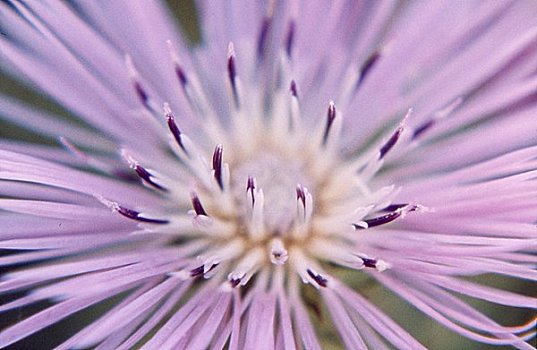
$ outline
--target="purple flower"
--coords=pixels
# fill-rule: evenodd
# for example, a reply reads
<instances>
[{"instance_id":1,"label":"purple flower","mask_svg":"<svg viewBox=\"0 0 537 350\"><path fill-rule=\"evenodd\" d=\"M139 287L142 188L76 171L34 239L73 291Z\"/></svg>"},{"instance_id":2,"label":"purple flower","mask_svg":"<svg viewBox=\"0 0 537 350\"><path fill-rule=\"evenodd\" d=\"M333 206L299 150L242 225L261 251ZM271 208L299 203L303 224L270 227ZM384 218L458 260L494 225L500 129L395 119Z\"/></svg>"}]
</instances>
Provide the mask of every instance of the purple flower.
<instances>
[{"instance_id":1,"label":"purple flower","mask_svg":"<svg viewBox=\"0 0 537 350\"><path fill-rule=\"evenodd\" d=\"M66 334L59 348L152 349L318 349L328 344L319 334L336 334L336 343L348 349L425 348L386 314L381 299L363 296L370 283L381 285L447 329L478 342L532 350L536 321L513 326L487 316L470 298L528 311L536 307L537 299L488 283L481 276L499 275L527 281L536 281L537 215L537 7L530 1L415 1L350 1L258 2L199 1L203 43L191 49L174 27L170 15L158 1L14 1L0 2L0 64L5 72L43 91L72 117L62 118L5 95L0 96L1 118L58 142L49 146L4 139L0 143L0 249L2 312L19 311L24 317L0 331L0 347L8 346L62 320L75 319L78 312L114 300L75 334Z\"/></svg>"}]
</instances>

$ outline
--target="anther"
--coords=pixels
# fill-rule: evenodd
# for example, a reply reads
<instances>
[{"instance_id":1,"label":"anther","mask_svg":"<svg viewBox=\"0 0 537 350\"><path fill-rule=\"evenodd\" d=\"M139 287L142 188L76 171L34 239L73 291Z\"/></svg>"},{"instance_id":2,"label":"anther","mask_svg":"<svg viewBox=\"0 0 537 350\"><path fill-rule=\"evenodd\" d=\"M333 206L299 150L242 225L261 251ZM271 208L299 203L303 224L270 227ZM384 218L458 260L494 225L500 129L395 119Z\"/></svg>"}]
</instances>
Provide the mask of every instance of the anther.
<instances>
[{"instance_id":1,"label":"anther","mask_svg":"<svg viewBox=\"0 0 537 350\"><path fill-rule=\"evenodd\" d=\"M267 48L268 36L272 22L272 18L267 16L263 20L261 26L260 33L259 33L257 49L258 58L262 61L266 52Z\"/></svg>"},{"instance_id":2,"label":"anther","mask_svg":"<svg viewBox=\"0 0 537 350\"><path fill-rule=\"evenodd\" d=\"M357 257L361 260L362 264L363 267L372 268L376 269L378 272L382 272L391 267L391 265L383 260L372 258L369 257L363 254L356 254Z\"/></svg>"},{"instance_id":3,"label":"anther","mask_svg":"<svg viewBox=\"0 0 537 350\"><path fill-rule=\"evenodd\" d=\"M222 162L223 148L220 144L216 146L216 147L213 154L212 165L213 163L214 176L221 190L222 188L223 190L222 168Z\"/></svg>"},{"instance_id":4,"label":"anther","mask_svg":"<svg viewBox=\"0 0 537 350\"><path fill-rule=\"evenodd\" d=\"M194 210L197 216L198 215L208 216L204 208L201 203L200 199L199 198L195 192L192 192L191 195L191 199Z\"/></svg>"},{"instance_id":5,"label":"anther","mask_svg":"<svg viewBox=\"0 0 537 350\"><path fill-rule=\"evenodd\" d=\"M294 40L296 25L294 20L291 20L289 23L286 36L285 43L286 53L288 57L291 57Z\"/></svg>"},{"instance_id":6,"label":"anther","mask_svg":"<svg viewBox=\"0 0 537 350\"><path fill-rule=\"evenodd\" d=\"M140 212L117 205L116 209L118 213L130 219L136 220L141 222L159 224L166 224L170 222L167 220L148 218L142 215Z\"/></svg>"},{"instance_id":7,"label":"anther","mask_svg":"<svg viewBox=\"0 0 537 350\"><path fill-rule=\"evenodd\" d=\"M379 160L383 158L393 147L396 144L400 137L405 127L406 122L407 118L411 115L412 109L409 109L402 121L396 130L388 140L381 148L379 154Z\"/></svg>"},{"instance_id":8,"label":"anther","mask_svg":"<svg viewBox=\"0 0 537 350\"><path fill-rule=\"evenodd\" d=\"M298 184L297 185L296 190L297 200L300 200L305 208L306 205L306 198L304 188L302 185Z\"/></svg>"},{"instance_id":9,"label":"anther","mask_svg":"<svg viewBox=\"0 0 537 350\"><path fill-rule=\"evenodd\" d=\"M182 133L181 132L175 121L175 119L169 106L166 102L164 105L164 109L165 115L167 119L167 125L175 140L182 150L188 155L181 138Z\"/></svg>"},{"instance_id":10,"label":"anther","mask_svg":"<svg viewBox=\"0 0 537 350\"><path fill-rule=\"evenodd\" d=\"M163 191L167 191L168 190L157 183L153 180L154 176L145 168L137 164L134 167L135 172L137 173L139 177L143 179L145 182L158 189Z\"/></svg>"},{"instance_id":11,"label":"anther","mask_svg":"<svg viewBox=\"0 0 537 350\"><path fill-rule=\"evenodd\" d=\"M307 272L310 277L320 286L323 287L327 287L328 280L326 278L321 275L316 273L312 270L311 269L307 269Z\"/></svg>"},{"instance_id":12,"label":"anther","mask_svg":"<svg viewBox=\"0 0 537 350\"><path fill-rule=\"evenodd\" d=\"M251 197L251 201L252 207L254 206L255 202L255 194L256 182L255 178L251 177L248 177L247 183L247 187L246 191L248 192Z\"/></svg>"},{"instance_id":13,"label":"anther","mask_svg":"<svg viewBox=\"0 0 537 350\"><path fill-rule=\"evenodd\" d=\"M377 50L367 58L363 64L361 66L359 70L360 74L358 80L356 84L356 89L358 89L361 85L365 79L366 77L373 67L378 61L381 56L381 51Z\"/></svg>"},{"instance_id":14,"label":"anther","mask_svg":"<svg viewBox=\"0 0 537 350\"><path fill-rule=\"evenodd\" d=\"M175 71L178 78L180 82L183 87L187 85L188 81L185 73L181 66L177 64L175 64Z\"/></svg>"},{"instance_id":15,"label":"anther","mask_svg":"<svg viewBox=\"0 0 537 350\"><path fill-rule=\"evenodd\" d=\"M162 186L155 181L155 176L147 169L141 166L133 157L129 155L127 151L123 149L121 152L122 156L126 159L130 166L143 181L149 185L155 188L164 191L168 190Z\"/></svg>"},{"instance_id":16,"label":"anther","mask_svg":"<svg viewBox=\"0 0 537 350\"><path fill-rule=\"evenodd\" d=\"M386 224L391 222L395 220L401 216L401 211L396 211L381 216L369 219L364 220L369 228ZM357 226L354 227L358 229L363 227Z\"/></svg>"},{"instance_id":17,"label":"anther","mask_svg":"<svg viewBox=\"0 0 537 350\"><path fill-rule=\"evenodd\" d=\"M452 113L455 109L461 105L464 100L462 97L458 97L447 105L439 110L433 113L432 117L413 130L412 140L419 138L423 133L427 131L436 124L437 121L443 118Z\"/></svg>"},{"instance_id":18,"label":"anther","mask_svg":"<svg viewBox=\"0 0 537 350\"><path fill-rule=\"evenodd\" d=\"M292 80L290 86L290 91L293 97L298 98L297 84L296 83L294 80Z\"/></svg>"},{"instance_id":19,"label":"anther","mask_svg":"<svg viewBox=\"0 0 537 350\"><path fill-rule=\"evenodd\" d=\"M296 188L297 204L297 217L299 225L296 233L301 236L307 233L308 224L311 220L313 212L313 199L311 194L306 187L299 184L298 183Z\"/></svg>"},{"instance_id":20,"label":"anther","mask_svg":"<svg viewBox=\"0 0 537 350\"><path fill-rule=\"evenodd\" d=\"M234 288L238 286L241 282L241 279L239 278L233 278L229 280L229 282L232 288Z\"/></svg>"},{"instance_id":21,"label":"anther","mask_svg":"<svg viewBox=\"0 0 537 350\"><path fill-rule=\"evenodd\" d=\"M232 90L234 100L236 107L239 107L239 98L236 79L237 77L237 72L235 58L234 44L231 41L228 46L228 59L227 64L228 76Z\"/></svg>"},{"instance_id":22,"label":"anther","mask_svg":"<svg viewBox=\"0 0 537 350\"><path fill-rule=\"evenodd\" d=\"M413 140L417 138L422 135L425 131L429 130L436 122L434 119L430 119L422 124L414 130L412 137Z\"/></svg>"},{"instance_id":23,"label":"anther","mask_svg":"<svg viewBox=\"0 0 537 350\"><path fill-rule=\"evenodd\" d=\"M126 55L125 59L129 75L134 87L136 94L143 105L147 108L149 108L149 97L147 93L140 83L138 73L135 68L132 59L131 55Z\"/></svg>"},{"instance_id":24,"label":"anther","mask_svg":"<svg viewBox=\"0 0 537 350\"><path fill-rule=\"evenodd\" d=\"M407 204L403 206L398 205L398 206L395 210L384 215L368 219L363 220L367 227L363 227L366 226L362 224L353 224L353 227L358 230L359 229L364 229L382 225L389 223L406 214L407 213L415 211L421 207L417 205Z\"/></svg>"},{"instance_id":25,"label":"anther","mask_svg":"<svg viewBox=\"0 0 537 350\"><path fill-rule=\"evenodd\" d=\"M205 274L211 271L219 265L218 263L213 263L207 270L204 264L198 267L191 270L190 272L190 276L193 277L197 277Z\"/></svg>"},{"instance_id":26,"label":"anther","mask_svg":"<svg viewBox=\"0 0 537 350\"><path fill-rule=\"evenodd\" d=\"M175 52L171 41L167 40L166 42L170 53L171 58L172 56L172 61L174 65L174 69L177 77L183 88L187 85L188 81L185 73L183 69L179 63L179 60L176 53Z\"/></svg>"},{"instance_id":27,"label":"anther","mask_svg":"<svg viewBox=\"0 0 537 350\"><path fill-rule=\"evenodd\" d=\"M327 120L325 129L323 137L323 145L326 145L330 131L331 128L336 117L336 110L335 105L333 101L330 101L327 114Z\"/></svg>"}]
</instances>

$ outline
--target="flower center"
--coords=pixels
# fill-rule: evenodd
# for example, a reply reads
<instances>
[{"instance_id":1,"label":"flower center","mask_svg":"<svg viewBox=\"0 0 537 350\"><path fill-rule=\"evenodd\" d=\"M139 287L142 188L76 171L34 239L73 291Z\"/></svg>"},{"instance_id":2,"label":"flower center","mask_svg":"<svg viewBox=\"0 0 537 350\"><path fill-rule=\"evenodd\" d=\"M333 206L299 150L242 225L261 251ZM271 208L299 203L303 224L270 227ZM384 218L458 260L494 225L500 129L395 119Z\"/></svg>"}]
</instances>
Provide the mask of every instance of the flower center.
<instances>
[{"instance_id":1,"label":"flower center","mask_svg":"<svg viewBox=\"0 0 537 350\"><path fill-rule=\"evenodd\" d=\"M343 118L332 100L328 102L326 117L317 123L307 122L302 116L296 83L292 80L288 90L282 85L275 91L271 91L272 100L268 104L254 83L246 91L237 73L233 45L230 44L228 56L228 84L230 95L230 124L222 124L210 112L206 117L203 142L197 143L181 131L169 106L164 107L172 148L185 175L180 179L169 178L144 167L128 155L123 154L146 185L163 192L179 206L167 209L162 215L140 212L99 197L103 203L124 216L137 221L153 230L155 225L161 225L160 232L181 236L183 256L176 273L183 278L216 277L232 288L243 286L254 276L260 281L267 281L273 271L283 278L273 278L282 286L284 278L298 289L297 278L318 288L329 286L331 278L327 269L337 265L354 269L371 268L381 271L389 267L389 263L362 253L362 235L357 231L387 224L422 207L409 203L391 203L398 190L393 186L370 188L369 181L382 166L384 158L401 139L409 112L393 132L381 143L372 145L362 153L350 155L342 153L339 144ZM205 98L182 79L187 97L196 106ZM136 91L147 97L139 81L134 80ZM219 142L212 153L205 147ZM185 214L189 192L191 209ZM148 106L148 98L141 99Z\"/></svg>"},{"instance_id":2,"label":"flower center","mask_svg":"<svg viewBox=\"0 0 537 350\"><path fill-rule=\"evenodd\" d=\"M249 178L255 179L255 187L263 191L263 219L266 235L281 236L288 234L296 217L297 183L307 188L311 188L312 183L307 174L307 170L299 159L288 160L282 155L270 152L261 152L233 168L231 176L232 180L232 192L240 208L239 212L248 213L248 207L252 205L245 193L245 184Z\"/></svg>"}]
</instances>

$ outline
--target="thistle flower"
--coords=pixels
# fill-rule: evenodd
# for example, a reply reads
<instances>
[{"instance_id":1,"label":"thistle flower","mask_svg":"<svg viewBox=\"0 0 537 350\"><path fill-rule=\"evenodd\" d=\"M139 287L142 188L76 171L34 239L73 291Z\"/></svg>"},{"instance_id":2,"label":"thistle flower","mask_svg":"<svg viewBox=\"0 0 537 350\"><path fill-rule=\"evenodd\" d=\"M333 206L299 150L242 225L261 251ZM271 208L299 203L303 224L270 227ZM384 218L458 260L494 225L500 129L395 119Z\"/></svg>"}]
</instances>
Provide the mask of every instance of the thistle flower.
<instances>
[{"instance_id":1,"label":"thistle flower","mask_svg":"<svg viewBox=\"0 0 537 350\"><path fill-rule=\"evenodd\" d=\"M191 49L175 28L163 5L155 1L13 2L0 2L0 54L3 70L43 91L73 116L66 119L31 107L7 95L0 96L0 115L8 121L58 141L64 148L4 140L0 150L1 266L0 292L5 296L0 312L21 311L22 318L0 331L0 347L8 346L95 305L110 304L75 334L66 334L58 348L142 349L319 349L324 345L319 332L336 334L336 342L347 349L425 348L375 300L363 295L370 283L384 287L447 329L478 342L530 349L536 320L512 326L486 316L469 298L529 311L536 306L536 298L488 285L479 276L499 275L534 282L537 235L537 102L537 18L535 2L416 2L374 1L242 2L199 1L203 43Z\"/></svg>"}]
</instances>

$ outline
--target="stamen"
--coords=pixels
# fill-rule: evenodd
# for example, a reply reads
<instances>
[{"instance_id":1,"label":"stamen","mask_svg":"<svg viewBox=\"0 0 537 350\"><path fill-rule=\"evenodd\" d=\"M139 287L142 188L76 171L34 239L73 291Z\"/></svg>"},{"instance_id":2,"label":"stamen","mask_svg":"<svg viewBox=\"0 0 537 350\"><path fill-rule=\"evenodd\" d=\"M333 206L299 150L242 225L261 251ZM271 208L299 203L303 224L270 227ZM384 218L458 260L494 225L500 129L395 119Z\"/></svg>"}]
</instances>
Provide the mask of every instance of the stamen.
<instances>
[{"instance_id":1,"label":"stamen","mask_svg":"<svg viewBox=\"0 0 537 350\"><path fill-rule=\"evenodd\" d=\"M258 39L257 52L259 60L262 61L266 52L267 48L269 30L270 30L272 22L272 18L268 16L265 16L262 22L260 31Z\"/></svg>"},{"instance_id":2,"label":"stamen","mask_svg":"<svg viewBox=\"0 0 537 350\"><path fill-rule=\"evenodd\" d=\"M207 273L211 271L219 265L219 263L212 263L210 267L207 269L205 264L198 267L190 271L190 276L193 277L198 277Z\"/></svg>"},{"instance_id":3,"label":"stamen","mask_svg":"<svg viewBox=\"0 0 537 350\"><path fill-rule=\"evenodd\" d=\"M175 71L178 78L180 82L183 87L187 85L188 81L186 75L184 71L180 65L176 64L174 68Z\"/></svg>"},{"instance_id":4,"label":"stamen","mask_svg":"<svg viewBox=\"0 0 537 350\"><path fill-rule=\"evenodd\" d=\"M358 80L356 84L356 91L361 85L366 77L373 67L378 61L381 56L381 50L377 50L368 57L362 65L359 70L359 75L360 73Z\"/></svg>"},{"instance_id":5,"label":"stamen","mask_svg":"<svg viewBox=\"0 0 537 350\"><path fill-rule=\"evenodd\" d=\"M383 260L373 258L369 258L367 255L363 254L355 254L361 261L363 267L372 268L376 269L378 272L382 272L391 267L392 266Z\"/></svg>"},{"instance_id":6,"label":"stamen","mask_svg":"<svg viewBox=\"0 0 537 350\"><path fill-rule=\"evenodd\" d=\"M139 78L138 72L135 68L131 55L126 55L125 58L128 72L131 80L133 84L134 89L138 97L141 102L145 107L150 109L149 102L149 97L147 93L140 83Z\"/></svg>"},{"instance_id":7,"label":"stamen","mask_svg":"<svg viewBox=\"0 0 537 350\"><path fill-rule=\"evenodd\" d=\"M203 207L199 198L195 192L192 192L191 195L191 199L194 210L196 214L197 215L208 216L204 208Z\"/></svg>"},{"instance_id":8,"label":"stamen","mask_svg":"<svg viewBox=\"0 0 537 350\"><path fill-rule=\"evenodd\" d=\"M402 207L398 208L394 211L384 215L369 219L363 220L368 225L365 228L363 224L353 224L353 227L358 230L360 229L364 229L382 225L389 223L406 214L417 210L421 207L417 205L407 204Z\"/></svg>"},{"instance_id":9,"label":"stamen","mask_svg":"<svg viewBox=\"0 0 537 350\"><path fill-rule=\"evenodd\" d=\"M143 216L143 214L134 210L123 207L119 205L117 205L116 209L118 213L130 219L136 220L141 222L159 224L166 224L170 222L167 220L148 218Z\"/></svg>"},{"instance_id":10,"label":"stamen","mask_svg":"<svg viewBox=\"0 0 537 350\"><path fill-rule=\"evenodd\" d=\"M368 228L369 228L386 224L393 221L401 216L401 211L395 211L382 216L377 217L370 219L363 220L367 223Z\"/></svg>"},{"instance_id":11,"label":"stamen","mask_svg":"<svg viewBox=\"0 0 537 350\"><path fill-rule=\"evenodd\" d=\"M121 152L122 156L126 159L132 169L134 169L138 176L146 183L152 186L157 189L164 191L168 190L154 180L157 178L147 169L143 167L131 156L128 153L124 148Z\"/></svg>"},{"instance_id":12,"label":"stamen","mask_svg":"<svg viewBox=\"0 0 537 350\"><path fill-rule=\"evenodd\" d=\"M100 202L112 210L119 213L124 216L130 219L136 220L141 222L159 224L165 224L169 223L169 220L161 219L147 218L143 213L121 206L117 202L111 201L98 194L94 194L94 197Z\"/></svg>"},{"instance_id":13,"label":"stamen","mask_svg":"<svg viewBox=\"0 0 537 350\"><path fill-rule=\"evenodd\" d=\"M188 84L188 81L185 73L183 69L179 63L179 60L176 53L175 53L172 42L169 40L166 41L174 67L175 72L177 77L183 88Z\"/></svg>"},{"instance_id":14,"label":"stamen","mask_svg":"<svg viewBox=\"0 0 537 350\"><path fill-rule=\"evenodd\" d=\"M326 145L328 138L330 130L336 117L336 110L335 105L333 101L330 101L327 114L327 121L323 137L323 145Z\"/></svg>"},{"instance_id":15,"label":"stamen","mask_svg":"<svg viewBox=\"0 0 537 350\"><path fill-rule=\"evenodd\" d=\"M263 250L260 248L256 248L243 257L240 261L234 270L228 275L228 279L233 288L239 285L245 285L259 268L263 260Z\"/></svg>"},{"instance_id":16,"label":"stamen","mask_svg":"<svg viewBox=\"0 0 537 350\"><path fill-rule=\"evenodd\" d=\"M394 133L382 147L381 147L379 155L379 160L383 158L393 147L396 144L400 137L405 127L406 122L407 118L411 115L412 109L409 109L406 114L399 126Z\"/></svg>"},{"instance_id":17,"label":"stamen","mask_svg":"<svg viewBox=\"0 0 537 350\"><path fill-rule=\"evenodd\" d=\"M295 80L292 80L290 86L291 97L290 102L290 127L295 128L297 128L300 122L300 110L298 92L298 88L296 83Z\"/></svg>"},{"instance_id":18,"label":"stamen","mask_svg":"<svg viewBox=\"0 0 537 350\"><path fill-rule=\"evenodd\" d=\"M163 191L167 191L167 189L153 181L154 176L146 169L139 165L135 165L134 169L139 176L146 182L152 186L158 189Z\"/></svg>"},{"instance_id":19,"label":"stamen","mask_svg":"<svg viewBox=\"0 0 537 350\"><path fill-rule=\"evenodd\" d=\"M433 116L428 120L423 123L419 126L414 129L412 137L412 140L419 138L422 134L436 124L437 121L447 116L452 113L455 109L461 105L464 100L464 97L459 97L452 101L448 105L433 113Z\"/></svg>"},{"instance_id":20,"label":"stamen","mask_svg":"<svg viewBox=\"0 0 537 350\"><path fill-rule=\"evenodd\" d=\"M432 119L430 119L422 124L414 130L412 137L413 140L417 139L420 136L426 131L430 129L435 123L436 125L436 120Z\"/></svg>"},{"instance_id":21,"label":"stamen","mask_svg":"<svg viewBox=\"0 0 537 350\"><path fill-rule=\"evenodd\" d=\"M285 43L286 53L288 57L291 57L294 41L295 32L296 28L295 29L296 25L294 20L289 21Z\"/></svg>"},{"instance_id":22,"label":"stamen","mask_svg":"<svg viewBox=\"0 0 537 350\"><path fill-rule=\"evenodd\" d=\"M300 184L297 184L296 191L297 196L297 200L300 200L305 208L306 204L306 199L304 189Z\"/></svg>"},{"instance_id":23,"label":"stamen","mask_svg":"<svg viewBox=\"0 0 537 350\"><path fill-rule=\"evenodd\" d=\"M222 162L223 148L221 144L217 145L213 154L212 165L213 163L214 176L221 190L222 188L223 190L222 168Z\"/></svg>"},{"instance_id":24,"label":"stamen","mask_svg":"<svg viewBox=\"0 0 537 350\"><path fill-rule=\"evenodd\" d=\"M232 288L234 288L238 286L241 282L241 279L239 278L232 278L234 279L230 279L229 282Z\"/></svg>"},{"instance_id":25,"label":"stamen","mask_svg":"<svg viewBox=\"0 0 537 350\"><path fill-rule=\"evenodd\" d=\"M310 277L320 286L323 287L327 287L328 280L326 278L310 269L307 269L307 272Z\"/></svg>"},{"instance_id":26,"label":"stamen","mask_svg":"<svg viewBox=\"0 0 537 350\"><path fill-rule=\"evenodd\" d=\"M164 106L164 110L167 121L168 127L177 143L186 155L188 156L188 152L187 152L182 140L182 134L180 130L175 121L175 119L170 108L169 104L165 103Z\"/></svg>"},{"instance_id":27,"label":"stamen","mask_svg":"<svg viewBox=\"0 0 537 350\"><path fill-rule=\"evenodd\" d=\"M308 232L313 213L313 198L311 194L306 187L299 184L298 183L296 188L297 202L296 224L297 224L294 234L298 237L302 238L306 236Z\"/></svg>"},{"instance_id":28,"label":"stamen","mask_svg":"<svg viewBox=\"0 0 537 350\"><path fill-rule=\"evenodd\" d=\"M249 197L251 197L251 202L252 208L255 204L255 194L256 182L255 178L251 177L248 177L247 183L247 187L246 191L247 191Z\"/></svg>"},{"instance_id":29,"label":"stamen","mask_svg":"<svg viewBox=\"0 0 537 350\"><path fill-rule=\"evenodd\" d=\"M298 98L298 94L296 82L293 80L292 79L290 86L290 90L293 97L294 95L294 97Z\"/></svg>"},{"instance_id":30,"label":"stamen","mask_svg":"<svg viewBox=\"0 0 537 350\"><path fill-rule=\"evenodd\" d=\"M176 62L174 62L174 68L176 75L178 78L183 88L187 85L188 81L185 73L182 67Z\"/></svg>"},{"instance_id":31,"label":"stamen","mask_svg":"<svg viewBox=\"0 0 537 350\"><path fill-rule=\"evenodd\" d=\"M239 97L236 78L237 78L237 72L235 60L235 55L234 46L231 41L228 46L228 60L227 64L228 76L232 90L233 97L235 105L238 108L240 105Z\"/></svg>"}]
</instances>

